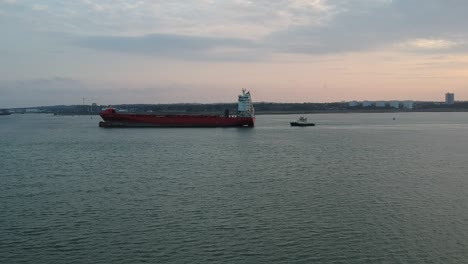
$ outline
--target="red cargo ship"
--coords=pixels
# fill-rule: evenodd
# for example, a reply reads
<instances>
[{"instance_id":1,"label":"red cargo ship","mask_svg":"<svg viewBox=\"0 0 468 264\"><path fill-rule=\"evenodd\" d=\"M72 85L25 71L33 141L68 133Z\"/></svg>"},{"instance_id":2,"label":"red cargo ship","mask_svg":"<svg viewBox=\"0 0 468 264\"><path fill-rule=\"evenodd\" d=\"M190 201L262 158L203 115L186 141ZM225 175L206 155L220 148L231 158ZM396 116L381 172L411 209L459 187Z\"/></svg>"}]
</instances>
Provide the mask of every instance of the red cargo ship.
<instances>
[{"instance_id":1,"label":"red cargo ship","mask_svg":"<svg viewBox=\"0 0 468 264\"><path fill-rule=\"evenodd\" d=\"M127 113L119 113L113 108L106 109L100 113L100 115L104 121L99 123L99 127L185 127L243 127L241 126L253 127L255 122L255 115L250 93L243 89L242 91L242 95L239 95L238 104L237 115L230 115L226 110L224 115L173 115L149 114Z\"/></svg>"}]
</instances>

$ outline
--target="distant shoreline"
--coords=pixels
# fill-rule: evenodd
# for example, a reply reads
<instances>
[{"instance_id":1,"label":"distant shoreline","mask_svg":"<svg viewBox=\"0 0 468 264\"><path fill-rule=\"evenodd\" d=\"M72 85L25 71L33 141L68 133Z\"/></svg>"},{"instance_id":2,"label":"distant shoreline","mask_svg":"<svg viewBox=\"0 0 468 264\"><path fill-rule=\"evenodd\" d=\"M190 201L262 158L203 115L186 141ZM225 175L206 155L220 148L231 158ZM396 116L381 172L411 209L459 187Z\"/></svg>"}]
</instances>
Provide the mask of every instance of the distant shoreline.
<instances>
[{"instance_id":1,"label":"distant shoreline","mask_svg":"<svg viewBox=\"0 0 468 264\"><path fill-rule=\"evenodd\" d=\"M256 114L257 116L266 115L294 115L317 114L347 114L384 113L391 113L395 114L400 113L431 113L429 112L438 113L463 113L468 112L468 109L418 109L410 110L404 109L396 110L384 110L370 109L368 110L327 110L305 111L257 111ZM192 112L185 111L187 112L158 112L146 113L147 114L174 115L222 115L222 113L216 112L200 112L196 111ZM66 112L58 113L44 112L39 113L25 113L28 114L52 114L55 116L97 116L100 114L98 113L78 113ZM130 113L144 113L146 112L127 112ZM22 114L20 113L11 113L14 114Z\"/></svg>"},{"instance_id":2,"label":"distant shoreline","mask_svg":"<svg viewBox=\"0 0 468 264\"><path fill-rule=\"evenodd\" d=\"M336 110L310 111L268 111L256 112L256 115L277 115L300 114L342 114L363 113L415 113L434 112L434 113L438 112L443 113L458 112L462 113L463 112L468 112L468 109L457 109L453 110L449 109L417 109L413 110L387 110L389 111L383 110Z\"/></svg>"},{"instance_id":3,"label":"distant shoreline","mask_svg":"<svg viewBox=\"0 0 468 264\"><path fill-rule=\"evenodd\" d=\"M364 113L399 113L422 112L468 112L468 101L466 102L456 102L452 105L447 105L440 102L415 102L412 107L408 106L404 108L405 105L399 105L400 108L383 107L371 106L367 107L361 106L350 106L347 102L333 103L268 103L266 102L254 103L255 111L257 115L284 115L291 114L296 115L301 114ZM113 107L125 113L129 113L178 114L188 115L192 114L211 115L221 115L228 111L232 114L237 113L237 104L232 103L218 104L131 104L113 105ZM30 108L19 108L3 109L10 112L31 113L37 112L52 113L58 115L96 115L109 106L103 105L57 105L55 106L42 106Z\"/></svg>"}]
</instances>

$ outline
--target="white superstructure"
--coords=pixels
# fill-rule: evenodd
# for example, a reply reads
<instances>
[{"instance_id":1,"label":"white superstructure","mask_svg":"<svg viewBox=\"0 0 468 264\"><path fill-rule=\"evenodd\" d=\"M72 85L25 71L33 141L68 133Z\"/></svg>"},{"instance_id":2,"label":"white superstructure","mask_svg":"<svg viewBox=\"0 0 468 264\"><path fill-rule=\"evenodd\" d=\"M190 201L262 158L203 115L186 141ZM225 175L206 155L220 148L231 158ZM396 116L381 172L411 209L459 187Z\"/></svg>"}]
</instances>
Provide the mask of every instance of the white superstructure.
<instances>
[{"instance_id":1,"label":"white superstructure","mask_svg":"<svg viewBox=\"0 0 468 264\"><path fill-rule=\"evenodd\" d=\"M251 98L250 92L246 92L246 89L242 89L242 95L239 95L238 102L238 116L243 117L254 117L255 113L254 114L254 109Z\"/></svg>"}]
</instances>

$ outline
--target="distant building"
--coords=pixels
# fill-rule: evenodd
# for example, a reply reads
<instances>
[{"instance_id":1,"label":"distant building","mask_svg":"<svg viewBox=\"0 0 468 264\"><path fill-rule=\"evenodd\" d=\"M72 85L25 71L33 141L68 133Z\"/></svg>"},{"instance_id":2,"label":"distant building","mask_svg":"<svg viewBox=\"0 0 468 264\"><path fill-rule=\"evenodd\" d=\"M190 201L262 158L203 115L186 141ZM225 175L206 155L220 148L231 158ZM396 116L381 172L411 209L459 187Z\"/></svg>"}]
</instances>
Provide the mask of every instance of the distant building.
<instances>
[{"instance_id":1,"label":"distant building","mask_svg":"<svg viewBox=\"0 0 468 264\"><path fill-rule=\"evenodd\" d=\"M453 105L455 101L454 93L446 93L445 98L445 104L448 105Z\"/></svg>"},{"instance_id":2,"label":"distant building","mask_svg":"<svg viewBox=\"0 0 468 264\"><path fill-rule=\"evenodd\" d=\"M374 102L368 101L364 101L363 103L362 101L362 106L365 107L372 107L374 104Z\"/></svg>"},{"instance_id":3,"label":"distant building","mask_svg":"<svg viewBox=\"0 0 468 264\"><path fill-rule=\"evenodd\" d=\"M349 101L349 106L352 107L356 107L360 104L356 101L351 101L350 103Z\"/></svg>"},{"instance_id":4,"label":"distant building","mask_svg":"<svg viewBox=\"0 0 468 264\"><path fill-rule=\"evenodd\" d=\"M379 101L377 102L376 103L376 107L385 107L386 106L386 102L384 101Z\"/></svg>"},{"instance_id":5,"label":"distant building","mask_svg":"<svg viewBox=\"0 0 468 264\"><path fill-rule=\"evenodd\" d=\"M399 107L400 109L400 102L398 101L391 101L389 104L390 107L398 109Z\"/></svg>"},{"instance_id":6,"label":"distant building","mask_svg":"<svg viewBox=\"0 0 468 264\"><path fill-rule=\"evenodd\" d=\"M413 109L414 107L414 101L407 100L402 102L403 108L408 109Z\"/></svg>"}]
</instances>

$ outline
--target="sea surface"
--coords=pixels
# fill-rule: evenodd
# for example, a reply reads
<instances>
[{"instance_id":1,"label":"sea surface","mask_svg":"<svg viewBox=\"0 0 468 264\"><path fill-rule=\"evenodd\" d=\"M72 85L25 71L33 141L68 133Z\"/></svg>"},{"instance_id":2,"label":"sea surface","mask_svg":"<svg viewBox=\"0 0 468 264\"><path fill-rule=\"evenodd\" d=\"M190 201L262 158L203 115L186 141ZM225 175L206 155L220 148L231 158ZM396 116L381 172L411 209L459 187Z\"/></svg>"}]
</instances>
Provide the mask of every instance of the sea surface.
<instances>
[{"instance_id":1,"label":"sea surface","mask_svg":"<svg viewBox=\"0 0 468 264\"><path fill-rule=\"evenodd\" d=\"M309 121L317 123L316 127L290 127L289 122L298 119L297 115L258 115L255 128L104 129L98 127L99 116L58 116L39 114L0 116L0 263L336 263L468 263L468 113L380 113L376 114L327 114L307 115Z\"/></svg>"}]
</instances>

